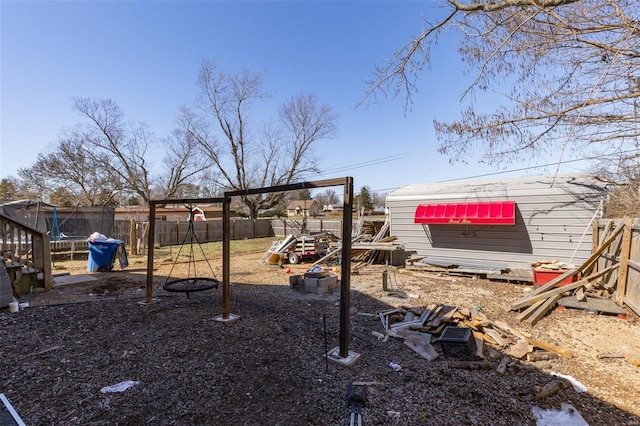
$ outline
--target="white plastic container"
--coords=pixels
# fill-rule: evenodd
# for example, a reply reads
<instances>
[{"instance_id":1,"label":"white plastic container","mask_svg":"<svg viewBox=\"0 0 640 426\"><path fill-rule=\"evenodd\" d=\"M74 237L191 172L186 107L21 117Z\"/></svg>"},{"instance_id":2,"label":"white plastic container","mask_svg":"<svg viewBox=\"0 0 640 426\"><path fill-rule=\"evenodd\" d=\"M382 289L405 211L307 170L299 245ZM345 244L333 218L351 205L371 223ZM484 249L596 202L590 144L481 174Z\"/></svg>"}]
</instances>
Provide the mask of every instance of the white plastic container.
<instances>
[{"instance_id":1,"label":"white plastic container","mask_svg":"<svg viewBox=\"0 0 640 426\"><path fill-rule=\"evenodd\" d=\"M18 312L19 310L19 303L17 302L10 302L9 305L9 311L12 313Z\"/></svg>"}]
</instances>

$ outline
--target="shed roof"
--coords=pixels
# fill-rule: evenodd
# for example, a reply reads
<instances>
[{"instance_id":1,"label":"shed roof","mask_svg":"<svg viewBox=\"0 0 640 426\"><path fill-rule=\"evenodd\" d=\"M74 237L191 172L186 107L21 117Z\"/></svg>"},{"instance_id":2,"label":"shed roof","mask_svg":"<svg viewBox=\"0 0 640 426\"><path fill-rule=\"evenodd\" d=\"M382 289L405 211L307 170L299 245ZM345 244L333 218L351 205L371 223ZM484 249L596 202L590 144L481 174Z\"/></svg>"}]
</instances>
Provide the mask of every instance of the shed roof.
<instances>
[{"instance_id":1,"label":"shed roof","mask_svg":"<svg viewBox=\"0 0 640 426\"><path fill-rule=\"evenodd\" d=\"M390 192L387 197L387 201L427 201L431 199L438 200L450 200L454 202L466 202L509 199L515 194L522 195L530 191L538 193L543 190L553 193L555 187L566 193L568 189L580 193L605 191L606 185L587 174L576 174L578 175L546 176L526 176L501 179L458 181L414 184L410 184Z\"/></svg>"}]
</instances>

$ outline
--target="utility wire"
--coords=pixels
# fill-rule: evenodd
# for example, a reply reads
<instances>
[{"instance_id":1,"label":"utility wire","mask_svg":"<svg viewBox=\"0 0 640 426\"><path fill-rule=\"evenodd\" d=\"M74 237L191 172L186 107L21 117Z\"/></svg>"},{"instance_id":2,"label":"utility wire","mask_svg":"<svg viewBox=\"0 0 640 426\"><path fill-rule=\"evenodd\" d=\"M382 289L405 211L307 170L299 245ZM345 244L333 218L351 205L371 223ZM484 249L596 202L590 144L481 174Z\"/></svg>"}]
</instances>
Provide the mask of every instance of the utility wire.
<instances>
[{"instance_id":1,"label":"utility wire","mask_svg":"<svg viewBox=\"0 0 640 426\"><path fill-rule=\"evenodd\" d=\"M537 165L488 173L438 181L435 183L444 183L506 174L522 171L531 170L546 167L555 166L559 164L567 164L590 160L593 160L623 155L636 152L635 148L629 150L608 154L574 159ZM412 157L420 153L419 151L413 151L400 154L383 157L366 161L324 170L323 172L312 175L317 177L341 171L345 171L387 163L409 157ZM372 189L371 192L381 192L392 191L400 187L389 187L391 188Z\"/></svg>"}]
</instances>

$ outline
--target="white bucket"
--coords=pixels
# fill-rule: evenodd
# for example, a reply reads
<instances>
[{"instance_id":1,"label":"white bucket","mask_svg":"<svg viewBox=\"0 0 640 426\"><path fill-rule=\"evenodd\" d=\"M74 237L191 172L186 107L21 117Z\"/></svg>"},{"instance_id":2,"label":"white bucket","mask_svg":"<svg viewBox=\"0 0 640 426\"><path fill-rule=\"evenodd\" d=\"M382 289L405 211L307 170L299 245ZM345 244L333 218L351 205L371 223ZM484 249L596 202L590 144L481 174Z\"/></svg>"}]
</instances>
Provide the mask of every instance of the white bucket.
<instances>
[{"instance_id":1,"label":"white bucket","mask_svg":"<svg viewBox=\"0 0 640 426\"><path fill-rule=\"evenodd\" d=\"M17 302L10 302L9 305L9 311L12 313L18 312L19 310L19 303Z\"/></svg>"}]
</instances>

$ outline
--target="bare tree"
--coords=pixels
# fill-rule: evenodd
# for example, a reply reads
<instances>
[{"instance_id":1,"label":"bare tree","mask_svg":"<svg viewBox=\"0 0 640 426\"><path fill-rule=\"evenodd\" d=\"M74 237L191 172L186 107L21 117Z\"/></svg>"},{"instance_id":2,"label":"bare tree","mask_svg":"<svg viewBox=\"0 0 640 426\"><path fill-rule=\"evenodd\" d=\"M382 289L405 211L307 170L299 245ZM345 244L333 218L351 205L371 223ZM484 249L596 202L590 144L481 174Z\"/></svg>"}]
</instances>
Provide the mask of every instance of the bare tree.
<instances>
[{"instance_id":1,"label":"bare tree","mask_svg":"<svg viewBox=\"0 0 640 426\"><path fill-rule=\"evenodd\" d=\"M103 165L95 162L93 156L87 155L82 140L78 140L73 136L60 138L55 149L47 153L40 153L32 166L18 170L18 174L23 181L28 183L40 197L56 205L74 205L78 204L88 206L99 205L110 202L115 194L121 189L120 182L110 179Z\"/></svg>"},{"instance_id":2,"label":"bare tree","mask_svg":"<svg viewBox=\"0 0 640 426\"><path fill-rule=\"evenodd\" d=\"M387 193L376 192L372 192L371 196L372 198L373 204L376 206L384 206L386 202L386 197Z\"/></svg>"},{"instance_id":3,"label":"bare tree","mask_svg":"<svg viewBox=\"0 0 640 426\"><path fill-rule=\"evenodd\" d=\"M337 117L330 107L321 103L314 94L301 94L293 96L280 107L278 121L271 123L253 122L251 114L255 105L272 97L264 88L263 73L253 73L246 70L236 74L230 74L218 71L215 61L203 61L198 80L200 95L192 108L183 108L179 122L183 129L193 136L217 173L209 177L218 187L229 190L242 190L259 187L282 185L298 181L306 173L316 170L316 160L313 154L313 146L320 140L331 137L335 134ZM242 200L249 210L252 218L257 217L258 210L271 208L281 202L285 196L284 192L260 195L243 196Z\"/></svg>"},{"instance_id":4,"label":"bare tree","mask_svg":"<svg viewBox=\"0 0 640 426\"><path fill-rule=\"evenodd\" d=\"M450 31L458 31L462 34L460 52L475 79L462 94L463 98L475 92L493 91L499 105L493 112L483 112L470 107L463 111L460 119L452 122L435 121L435 128L441 144L440 151L455 161L476 158L486 163L493 164L552 150L559 159L572 150L581 154L586 148L605 155L611 152L638 154L634 142L638 135L637 101L640 95L640 54L639 25L640 5L634 0L518 0L474 1L446 0L447 9L436 22L427 22L424 30L395 53L388 62L377 67L364 100L368 101L380 96L404 97L406 107L410 108L418 74L431 63L430 53L440 38Z\"/></svg>"},{"instance_id":5,"label":"bare tree","mask_svg":"<svg viewBox=\"0 0 640 426\"><path fill-rule=\"evenodd\" d=\"M188 133L178 129L162 142L156 138L144 123L133 123L125 121L124 113L114 100L107 99L73 98L73 107L85 120L70 129L66 129L49 154L40 154L34 165L19 172L20 176L37 187L41 193L57 194L58 199L65 194L75 197L77 204L93 205L111 202L117 194L135 195L146 205L154 195L164 198L175 196L181 192L191 191L199 173L206 168L202 157L194 153L196 143ZM150 153L152 147L160 146L163 142L165 149L165 155L162 163L164 174L157 172Z\"/></svg>"},{"instance_id":6,"label":"bare tree","mask_svg":"<svg viewBox=\"0 0 640 426\"><path fill-rule=\"evenodd\" d=\"M0 203L16 201L20 198L19 185L20 185L17 179L12 176L0 179Z\"/></svg>"},{"instance_id":7,"label":"bare tree","mask_svg":"<svg viewBox=\"0 0 640 426\"><path fill-rule=\"evenodd\" d=\"M593 171L595 176L601 181L609 185L608 199L605 208L605 213L607 217L621 217L625 216L638 217L640 213L640 155L631 156L627 153L620 153L617 161L614 159L597 163Z\"/></svg>"},{"instance_id":8,"label":"bare tree","mask_svg":"<svg viewBox=\"0 0 640 426\"><path fill-rule=\"evenodd\" d=\"M125 122L123 110L112 100L108 99L95 100L88 98L74 98L74 110L86 119L87 123L80 124L73 131L75 139L82 142L82 147L98 168L104 166L105 176L114 182L120 182L126 190L136 193L145 203L149 203L151 190L150 177L151 165L148 159L148 149L154 141L153 136L144 123L134 124Z\"/></svg>"},{"instance_id":9,"label":"bare tree","mask_svg":"<svg viewBox=\"0 0 640 426\"><path fill-rule=\"evenodd\" d=\"M334 189L328 188L322 192L318 194L314 197L318 204L322 207L328 206L333 204L337 204L339 202L339 198Z\"/></svg>"},{"instance_id":10,"label":"bare tree","mask_svg":"<svg viewBox=\"0 0 640 426\"><path fill-rule=\"evenodd\" d=\"M196 184L197 180L201 178L202 174L208 167L205 158L198 153L198 145L192 134L180 128L176 128L164 142L166 150L163 160L164 175L160 177L161 188L157 191L159 198L181 198L198 197L200 192Z\"/></svg>"}]
</instances>

